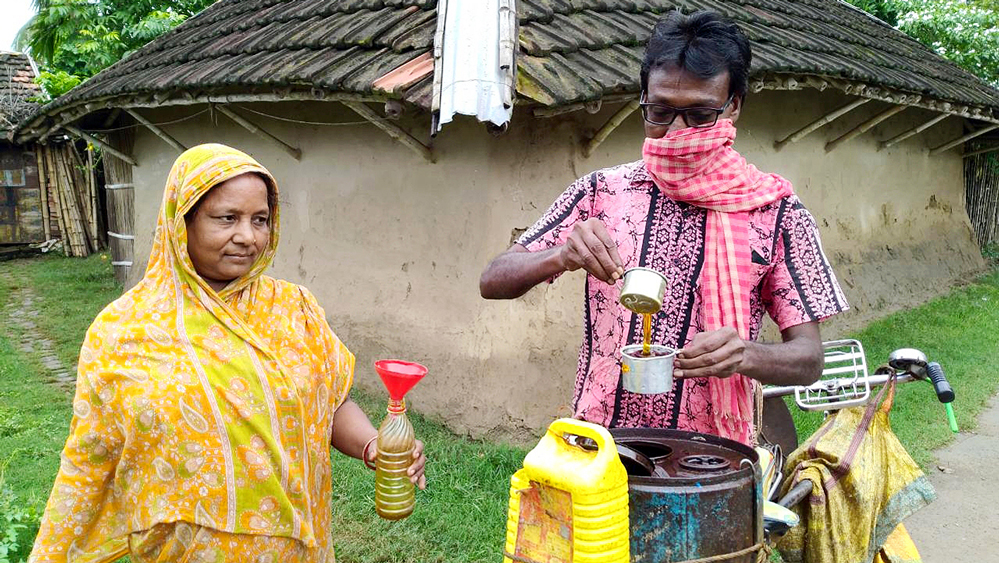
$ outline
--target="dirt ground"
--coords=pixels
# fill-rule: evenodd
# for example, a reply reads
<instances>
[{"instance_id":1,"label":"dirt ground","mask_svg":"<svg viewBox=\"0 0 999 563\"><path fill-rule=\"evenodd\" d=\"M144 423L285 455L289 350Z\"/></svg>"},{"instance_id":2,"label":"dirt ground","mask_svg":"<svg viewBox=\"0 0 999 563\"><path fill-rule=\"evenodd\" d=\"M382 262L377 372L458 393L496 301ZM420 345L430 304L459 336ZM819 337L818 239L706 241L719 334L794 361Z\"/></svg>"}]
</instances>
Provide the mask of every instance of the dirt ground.
<instances>
[{"instance_id":1,"label":"dirt ground","mask_svg":"<svg viewBox=\"0 0 999 563\"><path fill-rule=\"evenodd\" d=\"M950 446L937 452L938 458L928 475L938 494L937 500L906 520L905 524L916 544L925 563L982 563L999 562L999 480L996 476L999 465L999 396L994 396L990 407L979 417L979 427L972 432L962 432Z\"/></svg>"}]
</instances>

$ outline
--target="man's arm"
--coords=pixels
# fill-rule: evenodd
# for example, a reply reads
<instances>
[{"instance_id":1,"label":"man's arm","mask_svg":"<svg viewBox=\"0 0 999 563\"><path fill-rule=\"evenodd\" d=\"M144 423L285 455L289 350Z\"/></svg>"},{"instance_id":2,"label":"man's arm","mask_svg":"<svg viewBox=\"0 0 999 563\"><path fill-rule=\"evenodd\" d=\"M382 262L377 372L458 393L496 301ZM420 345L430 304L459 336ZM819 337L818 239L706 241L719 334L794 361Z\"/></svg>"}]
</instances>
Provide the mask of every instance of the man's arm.
<instances>
[{"instance_id":1,"label":"man's arm","mask_svg":"<svg viewBox=\"0 0 999 563\"><path fill-rule=\"evenodd\" d=\"M512 299L522 295L539 283L565 271L574 271L581 268L612 285L623 275L623 266L615 243L600 220L592 218L574 225L565 244L532 253L521 244L515 244L509 249L492 260L480 276L480 294L486 299Z\"/></svg>"},{"instance_id":2,"label":"man's arm","mask_svg":"<svg viewBox=\"0 0 999 563\"><path fill-rule=\"evenodd\" d=\"M728 377L735 373L740 373L766 384L785 385L807 385L816 381L821 375L823 364L822 346L818 322L813 321L789 327L782 331L782 344L767 344L742 340L734 329L727 327L717 330L697 334L677 355L674 376L686 378L695 377Z\"/></svg>"},{"instance_id":3,"label":"man's arm","mask_svg":"<svg viewBox=\"0 0 999 563\"><path fill-rule=\"evenodd\" d=\"M480 279L480 294L485 299L511 299L519 297L539 283L565 271L561 258L561 246L536 252L531 252L521 244L514 244L509 249L492 260L482 273Z\"/></svg>"}]
</instances>

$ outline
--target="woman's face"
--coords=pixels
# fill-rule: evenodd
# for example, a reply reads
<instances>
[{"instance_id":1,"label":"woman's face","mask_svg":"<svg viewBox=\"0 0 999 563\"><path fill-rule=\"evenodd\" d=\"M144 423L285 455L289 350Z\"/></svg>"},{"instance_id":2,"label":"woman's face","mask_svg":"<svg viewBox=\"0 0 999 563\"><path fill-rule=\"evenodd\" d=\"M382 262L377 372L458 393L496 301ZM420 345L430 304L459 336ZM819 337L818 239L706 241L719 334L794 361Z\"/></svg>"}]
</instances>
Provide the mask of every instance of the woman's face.
<instances>
[{"instance_id":1,"label":"woman's face","mask_svg":"<svg viewBox=\"0 0 999 563\"><path fill-rule=\"evenodd\" d=\"M197 273L215 290L219 291L232 281L247 273L258 256L268 244L270 233L270 215L267 185L261 177L253 173L247 173L230 179L214 187L205 194L193 213L188 213L185 219L188 233L188 252Z\"/></svg>"}]
</instances>

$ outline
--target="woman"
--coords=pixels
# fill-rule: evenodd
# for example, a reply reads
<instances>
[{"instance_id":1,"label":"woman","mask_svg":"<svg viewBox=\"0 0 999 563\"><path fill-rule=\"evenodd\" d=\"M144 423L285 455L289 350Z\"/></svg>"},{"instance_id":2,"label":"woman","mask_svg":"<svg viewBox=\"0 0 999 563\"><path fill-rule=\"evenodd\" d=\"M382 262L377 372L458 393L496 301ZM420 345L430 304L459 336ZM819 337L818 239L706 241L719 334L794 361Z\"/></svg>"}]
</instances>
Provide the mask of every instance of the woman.
<instances>
[{"instance_id":1,"label":"woman","mask_svg":"<svg viewBox=\"0 0 999 563\"><path fill-rule=\"evenodd\" d=\"M88 332L81 352L70 434L30 561L105 562L129 553L133 561L254 561L335 561L330 533L331 505L330 444L347 455L372 461L377 453L371 442L378 433L349 396L355 358L333 333L313 295L300 286L262 275L273 259L278 241L278 189L271 174L246 154L223 145L209 144L189 149L176 160L166 186L147 272L141 282L101 312ZM417 444L410 476L424 488L422 444Z\"/></svg>"}]
</instances>

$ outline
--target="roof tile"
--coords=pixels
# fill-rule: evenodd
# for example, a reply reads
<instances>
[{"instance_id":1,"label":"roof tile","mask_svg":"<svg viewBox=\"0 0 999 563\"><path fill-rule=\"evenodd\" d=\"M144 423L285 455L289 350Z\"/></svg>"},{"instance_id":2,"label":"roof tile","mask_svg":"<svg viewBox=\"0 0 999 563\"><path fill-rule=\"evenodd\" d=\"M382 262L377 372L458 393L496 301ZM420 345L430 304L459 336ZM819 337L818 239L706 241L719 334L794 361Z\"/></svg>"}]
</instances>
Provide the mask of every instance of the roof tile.
<instances>
[{"instance_id":1,"label":"roof tile","mask_svg":"<svg viewBox=\"0 0 999 563\"><path fill-rule=\"evenodd\" d=\"M547 105L560 105L593 100L614 92L637 92L643 48L655 23L669 10L714 9L734 19L746 32L755 49L751 72L756 76L787 73L845 79L965 105L989 106L999 118L999 92L893 28L837 0L518 0L519 42L517 88L519 97ZM153 93L166 97L187 89L210 94L214 89L265 88L280 85L395 96L429 108L432 80L418 79L408 88L375 91L373 81L432 51L437 19L436 0L221 0L40 110L41 117L92 99Z\"/></svg>"}]
</instances>

